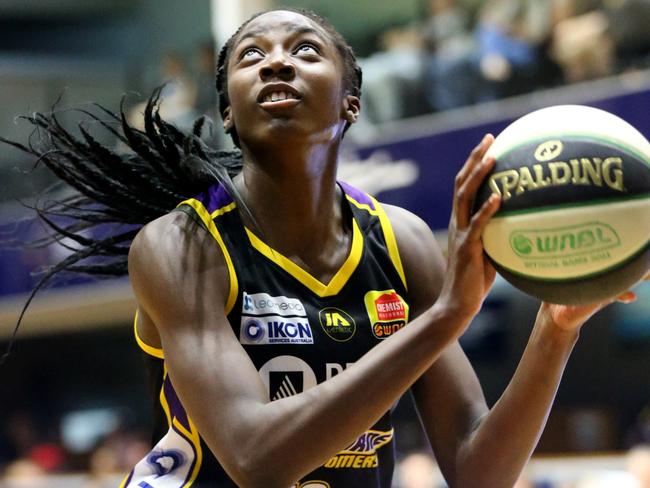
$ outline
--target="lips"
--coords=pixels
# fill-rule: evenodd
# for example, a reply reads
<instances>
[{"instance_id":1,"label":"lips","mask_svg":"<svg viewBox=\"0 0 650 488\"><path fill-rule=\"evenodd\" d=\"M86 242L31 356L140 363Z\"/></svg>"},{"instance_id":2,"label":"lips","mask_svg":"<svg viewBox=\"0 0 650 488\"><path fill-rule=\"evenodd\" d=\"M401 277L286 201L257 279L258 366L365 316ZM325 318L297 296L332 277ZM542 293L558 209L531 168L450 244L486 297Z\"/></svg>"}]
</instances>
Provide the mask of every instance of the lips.
<instances>
[{"instance_id":1,"label":"lips","mask_svg":"<svg viewBox=\"0 0 650 488\"><path fill-rule=\"evenodd\" d=\"M263 107L282 106L292 106L298 103L302 97L300 93L292 86L286 83L273 83L265 86L258 95L257 100Z\"/></svg>"},{"instance_id":2,"label":"lips","mask_svg":"<svg viewBox=\"0 0 650 488\"><path fill-rule=\"evenodd\" d=\"M281 101L289 99L298 99L293 93L282 91L277 92L273 92L266 95L265 96L263 101L264 103Z\"/></svg>"}]
</instances>

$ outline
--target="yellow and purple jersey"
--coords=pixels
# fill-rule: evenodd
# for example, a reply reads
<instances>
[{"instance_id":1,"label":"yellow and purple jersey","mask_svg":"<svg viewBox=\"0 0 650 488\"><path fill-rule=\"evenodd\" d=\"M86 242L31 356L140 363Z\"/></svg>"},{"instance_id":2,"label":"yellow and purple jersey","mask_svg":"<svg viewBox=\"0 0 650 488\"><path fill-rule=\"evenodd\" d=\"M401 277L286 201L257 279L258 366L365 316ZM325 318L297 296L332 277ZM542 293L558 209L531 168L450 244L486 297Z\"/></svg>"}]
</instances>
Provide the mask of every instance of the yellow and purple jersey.
<instances>
[{"instance_id":1,"label":"yellow and purple jersey","mask_svg":"<svg viewBox=\"0 0 650 488\"><path fill-rule=\"evenodd\" d=\"M212 236L224 255L230 276L230 290L226 305L226 314L235 335L259 372L271 401L300 393L329 379L351 366L374 346L406 325L409 319L409 302L403 270L392 227L382 207L374 198L340 181L352 228L350 252L341 267L328 283L324 283L265 243L262 237L244 225L235 202L221 185L216 185L194 198L182 202L176 209L187 213ZM137 341L147 356L158 394L154 415L155 428L153 449L134 469L122 483L123 488L223 488L236 486L207 447L176 394L165 367L164 351L147 345L138 336ZM394 466L394 435L390 410L370 429L361 433L353 443L331 457L322 466L296 483L294 488L390 488ZM331 412L344 422L348 412ZM292 459L277 459L279 469Z\"/></svg>"}]
</instances>

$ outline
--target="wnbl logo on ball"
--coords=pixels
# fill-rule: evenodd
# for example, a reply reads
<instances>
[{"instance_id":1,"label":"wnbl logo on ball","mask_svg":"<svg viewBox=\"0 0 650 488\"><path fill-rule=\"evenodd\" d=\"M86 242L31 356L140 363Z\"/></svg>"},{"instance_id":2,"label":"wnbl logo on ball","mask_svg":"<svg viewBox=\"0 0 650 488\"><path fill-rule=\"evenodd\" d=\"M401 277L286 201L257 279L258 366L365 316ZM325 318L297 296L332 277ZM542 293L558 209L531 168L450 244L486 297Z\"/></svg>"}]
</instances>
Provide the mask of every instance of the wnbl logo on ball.
<instances>
[{"instance_id":1,"label":"wnbl logo on ball","mask_svg":"<svg viewBox=\"0 0 650 488\"><path fill-rule=\"evenodd\" d=\"M303 305L298 299L281 296L272 296L266 293L249 294L244 291L243 298L240 332L240 343L247 345L286 344L313 344L313 334Z\"/></svg>"}]
</instances>

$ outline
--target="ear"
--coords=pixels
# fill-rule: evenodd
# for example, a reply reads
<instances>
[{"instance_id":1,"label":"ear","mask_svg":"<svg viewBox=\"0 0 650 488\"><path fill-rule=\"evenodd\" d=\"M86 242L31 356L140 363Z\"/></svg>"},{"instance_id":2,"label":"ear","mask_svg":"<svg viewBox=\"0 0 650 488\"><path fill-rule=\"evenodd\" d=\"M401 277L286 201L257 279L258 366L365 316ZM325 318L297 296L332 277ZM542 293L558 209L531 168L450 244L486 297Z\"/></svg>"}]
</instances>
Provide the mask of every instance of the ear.
<instances>
[{"instance_id":1,"label":"ear","mask_svg":"<svg viewBox=\"0 0 650 488\"><path fill-rule=\"evenodd\" d=\"M234 122L233 120L230 106L228 106L223 112L223 127L226 134L228 134L232 131L234 126Z\"/></svg>"},{"instance_id":2,"label":"ear","mask_svg":"<svg viewBox=\"0 0 650 488\"><path fill-rule=\"evenodd\" d=\"M343 110L344 112L343 117L348 123L353 124L357 121L360 113L361 107L360 101L358 97L350 95L346 95L343 101Z\"/></svg>"}]
</instances>

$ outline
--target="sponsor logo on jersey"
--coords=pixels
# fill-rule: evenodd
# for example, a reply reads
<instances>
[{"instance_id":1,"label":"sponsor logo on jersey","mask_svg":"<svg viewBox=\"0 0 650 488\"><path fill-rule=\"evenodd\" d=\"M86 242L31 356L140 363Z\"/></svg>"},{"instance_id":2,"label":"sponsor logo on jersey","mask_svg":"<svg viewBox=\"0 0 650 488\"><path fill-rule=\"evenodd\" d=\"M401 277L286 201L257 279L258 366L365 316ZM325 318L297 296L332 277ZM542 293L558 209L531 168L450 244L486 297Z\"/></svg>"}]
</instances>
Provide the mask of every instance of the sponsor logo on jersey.
<instances>
[{"instance_id":1,"label":"sponsor logo on jersey","mask_svg":"<svg viewBox=\"0 0 650 488\"><path fill-rule=\"evenodd\" d=\"M347 368L355 363L349 362L345 364L335 363L326 363L325 377L327 381L328 380L342 372Z\"/></svg>"},{"instance_id":2,"label":"sponsor logo on jersey","mask_svg":"<svg viewBox=\"0 0 650 488\"><path fill-rule=\"evenodd\" d=\"M272 296L266 293L260 293L250 294L243 292L242 314L252 316L260 316L273 314L273 315L285 317L306 317L305 307L300 300L283 296Z\"/></svg>"},{"instance_id":3,"label":"sponsor logo on jersey","mask_svg":"<svg viewBox=\"0 0 650 488\"><path fill-rule=\"evenodd\" d=\"M364 301L370 321L373 334L377 339L384 339L392 335L405 326L408 320L408 313L409 309L408 305L400 295L394 290L386 290L382 291L370 291L365 294Z\"/></svg>"},{"instance_id":4,"label":"sponsor logo on jersey","mask_svg":"<svg viewBox=\"0 0 650 488\"><path fill-rule=\"evenodd\" d=\"M317 385L316 375L310 366L303 360L297 357L285 355L275 357L268 361L259 369L259 373L269 393L269 400L276 400L298 394Z\"/></svg>"},{"instance_id":5,"label":"sponsor logo on jersey","mask_svg":"<svg viewBox=\"0 0 650 488\"><path fill-rule=\"evenodd\" d=\"M332 339L339 342L345 342L352 338L356 331L356 324L353 318L344 311L333 307L328 307L319 311L319 320L322 328L327 335Z\"/></svg>"},{"instance_id":6,"label":"sponsor logo on jersey","mask_svg":"<svg viewBox=\"0 0 650 488\"><path fill-rule=\"evenodd\" d=\"M240 330L240 343L246 345L292 344L314 344L312 329L307 318L289 318L278 316L258 317L254 318L246 316L242 316Z\"/></svg>"},{"instance_id":7,"label":"sponsor logo on jersey","mask_svg":"<svg viewBox=\"0 0 650 488\"><path fill-rule=\"evenodd\" d=\"M364 433L354 442L349 446L328 460L323 466L327 468L339 469L344 468L361 469L374 468L378 466L378 461L377 450L392 441L393 435L393 429L385 432L374 430L369 430Z\"/></svg>"}]
</instances>

